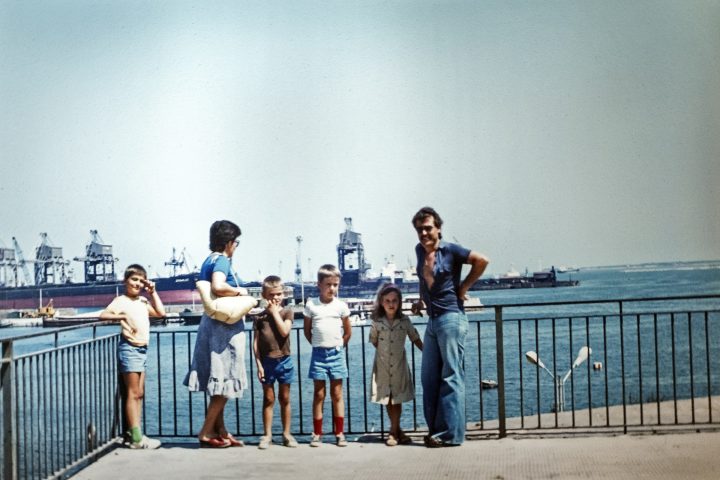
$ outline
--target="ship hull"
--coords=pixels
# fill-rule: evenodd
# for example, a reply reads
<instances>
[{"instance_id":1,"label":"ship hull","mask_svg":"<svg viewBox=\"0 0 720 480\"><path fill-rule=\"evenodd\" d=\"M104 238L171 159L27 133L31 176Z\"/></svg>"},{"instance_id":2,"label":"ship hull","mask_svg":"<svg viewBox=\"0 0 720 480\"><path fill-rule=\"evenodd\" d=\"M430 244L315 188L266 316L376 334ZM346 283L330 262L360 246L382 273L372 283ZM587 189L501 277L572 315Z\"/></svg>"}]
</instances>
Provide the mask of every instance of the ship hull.
<instances>
[{"instance_id":1,"label":"ship hull","mask_svg":"<svg viewBox=\"0 0 720 480\"><path fill-rule=\"evenodd\" d=\"M97 283L50 285L9 288L0 288L0 310L18 310L38 308L46 304L52 299L54 308L101 308L107 306L115 297L124 292L124 286L122 282L105 282ZM191 304L199 302L199 297L195 290L196 274L187 274L174 277L153 279L160 297L165 305L180 305Z\"/></svg>"},{"instance_id":2,"label":"ship hull","mask_svg":"<svg viewBox=\"0 0 720 480\"><path fill-rule=\"evenodd\" d=\"M509 279L503 278L498 279L490 278L477 280L469 290L474 291L514 289L570 287L579 285L579 280L561 280L546 278L535 278L526 276ZM374 298L380 286L392 281L389 278L363 282L359 285L345 285L341 284L339 294L341 298L355 297L360 298ZM412 294L419 294L419 282L403 282L396 279L395 283L403 295ZM306 298L319 296L319 290L315 284L304 284L304 293ZM297 302L301 301L301 288L299 284L293 284Z\"/></svg>"}]
</instances>

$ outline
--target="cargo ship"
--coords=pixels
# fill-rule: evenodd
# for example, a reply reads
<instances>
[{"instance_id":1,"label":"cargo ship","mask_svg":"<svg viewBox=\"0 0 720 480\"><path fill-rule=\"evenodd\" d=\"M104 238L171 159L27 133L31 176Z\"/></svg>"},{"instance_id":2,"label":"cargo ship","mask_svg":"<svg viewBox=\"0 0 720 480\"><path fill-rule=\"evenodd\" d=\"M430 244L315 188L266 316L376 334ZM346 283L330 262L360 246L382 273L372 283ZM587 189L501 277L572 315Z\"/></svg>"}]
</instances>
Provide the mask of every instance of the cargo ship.
<instances>
[{"instance_id":1,"label":"cargo ship","mask_svg":"<svg viewBox=\"0 0 720 480\"><path fill-rule=\"evenodd\" d=\"M0 310L15 310L42 309L51 301L54 308L101 308L106 306L118 295L124 291L122 281L116 276L115 267L117 260L113 255L112 245L105 244L99 236L97 230L91 230L91 239L85 248L85 257L76 257L72 260L83 262L85 282L73 283L69 281L65 268L71 263L63 258L62 248L53 245L45 232L41 234L41 244L36 249L36 259L30 261L25 259L17 240L13 238L14 248L0 247ZM176 273L185 266L184 253L177 257L173 249L173 256L165 265L172 267L173 275L169 277L152 278L162 301L167 305L187 305L199 302L199 297L195 291L196 272ZM28 266L31 262L34 266L32 278Z\"/></svg>"}]
</instances>

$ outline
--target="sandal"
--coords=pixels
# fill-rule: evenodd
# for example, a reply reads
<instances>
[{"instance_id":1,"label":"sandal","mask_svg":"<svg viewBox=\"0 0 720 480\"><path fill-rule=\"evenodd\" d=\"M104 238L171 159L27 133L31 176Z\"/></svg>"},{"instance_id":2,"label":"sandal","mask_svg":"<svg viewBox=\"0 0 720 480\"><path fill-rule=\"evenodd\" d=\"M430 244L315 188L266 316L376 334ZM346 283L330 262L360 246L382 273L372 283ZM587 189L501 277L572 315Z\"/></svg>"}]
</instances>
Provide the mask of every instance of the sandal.
<instances>
[{"instance_id":1,"label":"sandal","mask_svg":"<svg viewBox=\"0 0 720 480\"><path fill-rule=\"evenodd\" d=\"M424 443L427 448L437 448L444 447L445 443L439 438L433 436L427 435L423 438L424 442Z\"/></svg>"},{"instance_id":2,"label":"sandal","mask_svg":"<svg viewBox=\"0 0 720 480\"><path fill-rule=\"evenodd\" d=\"M398 436L398 443L401 445L405 445L412 444L412 438L408 436L405 432L401 431Z\"/></svg>"},{"instance_id":3,"label":"sandal","mask_svg":"<svg viewBox=\"0 0 720 480\"><path fill-rule=\"evenodd\" d=\"M398 442L393 435L388 435L387 440L386 438L385 444L390 447L395 446L399 443Z\"/></svg>"},{"instance_id":4,"label":"sandal","mask_svg":"<svg viewBox=\"0 0 720 480\"><path fill-rule=\"evenodd\" d=\"M240 440L237 440L233 435L228 432L222 435L221 436L222 439L228 442L228 446L237 447L244 447L244 442Z\"/></svg>"},{"instance_id":5,"label":"sandal","mask_svg":"<svg viewBox=\"0 0 720 480\"><path fill-rule=\"evenodd\" d=\"M231 446L231 443L222 438L218 437L213 437L205 440L199 439L200 448L227 448Z\"/></svg>"}]
</instances>

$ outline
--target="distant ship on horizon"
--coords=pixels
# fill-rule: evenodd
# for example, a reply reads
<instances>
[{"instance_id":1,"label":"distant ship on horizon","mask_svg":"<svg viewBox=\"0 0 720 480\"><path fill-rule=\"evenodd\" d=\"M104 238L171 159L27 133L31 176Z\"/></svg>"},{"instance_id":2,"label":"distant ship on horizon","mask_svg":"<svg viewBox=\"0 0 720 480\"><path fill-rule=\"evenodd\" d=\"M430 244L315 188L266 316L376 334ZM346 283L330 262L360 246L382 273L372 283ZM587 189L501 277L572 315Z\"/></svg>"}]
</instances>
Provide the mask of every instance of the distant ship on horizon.
<instances>
[{"instance_id":1,"label":"distant ship on horizon","mask_svg":"<svg viewBox=\"0 0 720 480\"><path fill-rule=\"evenodd\" d=\"M362 234L353 230L351 217L344 218L346 226L345 231L340 233L337 248L338 267L342 275L339 296L345 298L374 298L380 286L386 283L395 283L404 294L419 294L419 279L414 268L398 269L391 256L378 276L370 275L371 265L365 260L365 250L362 241ZM514 272L495 277L483 277L473 284L470 291L524 288L536 288L578 286L579 280L560 280L557 276L558 272L553 266L551 269L525 274ZM295 272L298 276L294 282L288 282L294 287L295 301L299 304L305 298L316 296L320 293L315 283L302 282L299 278L299 265Z\"/></svg>"}]
</instances>

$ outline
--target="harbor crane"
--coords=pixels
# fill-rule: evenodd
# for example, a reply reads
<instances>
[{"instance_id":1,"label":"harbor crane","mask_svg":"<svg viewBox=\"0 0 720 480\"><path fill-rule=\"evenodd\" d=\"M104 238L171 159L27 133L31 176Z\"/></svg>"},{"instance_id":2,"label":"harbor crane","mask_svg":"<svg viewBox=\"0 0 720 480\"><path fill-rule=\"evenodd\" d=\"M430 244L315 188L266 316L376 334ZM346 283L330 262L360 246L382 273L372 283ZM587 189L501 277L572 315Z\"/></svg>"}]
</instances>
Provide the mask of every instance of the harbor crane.
<instances>
[{"instance_id":1,"label":"harbor crane","mask_svg":"<svg viewBox=\"0 0 720 480\"><path fill-rule=\"evenodd\" d=\"M21 267L21 271L23 275L24 281L23 285L32 285L32 277L26 264L31 262L25 259L23 252L16 238L12 237L13 246L17 257L17 265Z\"/></svg>"},{"instance_id":2,"label":"harbor crane","mask_svg":"<svg viewBox=\"0 0 720 480\"><path fill-rule=\"evenodd\" d=\"M0 240L0 286L17 286L17 264L15 252L14 248L7 248L4 243Z\"/></svg>"},{"instance_id":3,"label":"harbor crane","mask_svg":"<svg viewBox=\"0 0 720 480\"><path fill-rule=\"evenodd\" d=\"M367 271L372 267L365 259L364 248L361 234L353 231L352 217L345 217L346 231L340 234L339 243L337 247L338 261L338 266L343 276L343 284L350 286L356 286L365 281Z\"/></svg>"},{"instance_id":4,"label":"harbor crane","mask_svg":"<svg viewBox=\"0 0 720 480\"><path fill-rule=\"evenodd\" d=\"M54 246L46 232L40 233L41 239L41 243L36 249L36 258L34 267L35 279L35 285L67 283L66 265L69 265L69 261L64 260L62 252L62 248Z\"/></svg>"},{"instance_id":5,"label":"harbor crane","mask_svg":"<svg viewBox=\"0 0 720 480\"><path fill-rule=\"evenodd\" d=\"M85 282L111 282L116 280L115 269L115 263L119 260L113 257L112 249L112 245L105 244L99 235L97 230L90 230L91 240L86 247L86 255L83 257L73 257L74 261L84 262Z\"/></svg>"}]
</instances>

